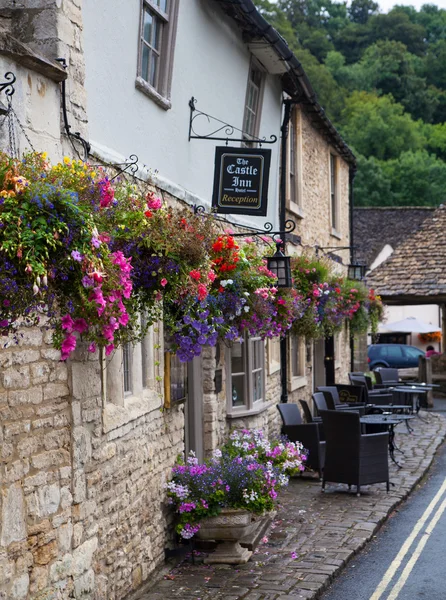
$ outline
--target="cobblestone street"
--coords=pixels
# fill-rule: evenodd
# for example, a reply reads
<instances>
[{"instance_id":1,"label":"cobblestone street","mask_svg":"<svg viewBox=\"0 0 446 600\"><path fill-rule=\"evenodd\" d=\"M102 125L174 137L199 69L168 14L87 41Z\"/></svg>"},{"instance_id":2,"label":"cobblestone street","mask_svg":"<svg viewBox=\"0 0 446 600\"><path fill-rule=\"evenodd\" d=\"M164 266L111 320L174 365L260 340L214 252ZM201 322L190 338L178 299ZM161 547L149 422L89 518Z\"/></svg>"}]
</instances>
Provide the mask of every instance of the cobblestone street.
<instances>
[{"instance_id":1,"label":"cobblestone street","mask_svg":"<svg viewBox=\"0 0 446 600\"><path fill-rule=\"evenodd\" d=\"M247 564L234 567L224 565L210 566L202 564L203 554L196 555L194 566L189 557L168 573L157 572L161 579L147 591L136 596L139 600L160 600L175 598L202 600L301 600L317 597L352 556L361 549L424 475L446 433L446 417L421 411L420 417L410 421L415 433L409 434L403 424L397 428L396 442L402 453L396 453L401 469L390 462L391 480L394 484L387 495L384 484L363 487L361 497L347 491L347 486L329 484L324 495L318 479L309 475L294 479L280 498L281 502L273 525Z\"/></svg>"}]
</instances>

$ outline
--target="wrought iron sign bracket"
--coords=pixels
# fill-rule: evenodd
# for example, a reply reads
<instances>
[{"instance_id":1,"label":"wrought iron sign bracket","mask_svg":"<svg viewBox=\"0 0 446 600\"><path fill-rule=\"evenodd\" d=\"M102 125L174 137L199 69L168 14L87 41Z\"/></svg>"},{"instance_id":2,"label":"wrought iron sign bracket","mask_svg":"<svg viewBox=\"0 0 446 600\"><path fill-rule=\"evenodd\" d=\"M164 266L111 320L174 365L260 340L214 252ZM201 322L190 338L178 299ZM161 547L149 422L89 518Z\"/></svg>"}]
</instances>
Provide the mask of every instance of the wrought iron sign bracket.
<instances>
[{"instance_id":1,"label":"wrought iron sign bracket","mask_svg":"<svg viewBox=\"0 0 446 600\"><path fill-rule=\"evenodd\" d=\"M5 81L1 83L0 84L0 93L4 91L5 94L9 97L10 97L14 94L15 90L14 85L13 85L16 81L16 76L11 72L7 72L4 77L5 77Z\"/></svg>"},{"instance_id":2,"label":"wrought iron sign bracket","mask_svg":"<svg viewBox=\"0 0 446 600\"><path fill-rule=\"evenodd\" d=\"M264 223L264 229L261 229L238 223L233 223L225 219L218 217L215 213L211 213L214 219L233 227L242 227L249 230L241 233L231 233L231 237L246 237L252 236L257 237L268 236L272 238L274 244L281 243L279 240L288 234L291 234L296 228L295 220L289 219L285 221L285 227L283 231L273 231L273 224L269 222ZM206 212L205 207L201 205L194 205L194 214L202 214ZM301 237L293 234L293 241L300 244L301 242ZM261 240L266 242L266 240Z\"/></svg>"},{"instance_id":3,"label":"wrought iron sign bracket","mask_svg":"<svg viewBox=\"0 0 446 600\"><path fill-rule=\"evenodd\" d=\"M77 140L81 145L83 149L84 155L82 159L83 161L87 161L91 148L90 143L81 136L79 132L71 132L71 126L68 122L68 117L66 105L66 83L64 79L61 83L62 109L64 124L65 131L68 137L72 143L73 147L80 158L80 156L75 147L73 141L73 139ZM56 61L60 63L64 69L67 69L67 63L65 58L57 58Z\"/></svg>"},{"instance_id":4,"label":"wrought iron sign bracket","mask_svg":"<svg viewBox=\"0 0 446 600\"><path fill-rule=\"evenodd\" d=\"M219 119L197 109L196 106L197 101L193 96L189 102L190 111L189 134L188 139L200 139L218 141L223 141L227 145L231 142L242 142L257 143L260 147L263 144L274 144L277 140L277 136L271 134L270 139L254 137L242 130ZM200 117L204 117L207 121L210 127L216 128L206 135L200 135L195 131L194 126ZM231 137L237 132L247 137L235 138ZM225 137L218 136L219 132L224 132Z\"/></svg>"}]
</instances>

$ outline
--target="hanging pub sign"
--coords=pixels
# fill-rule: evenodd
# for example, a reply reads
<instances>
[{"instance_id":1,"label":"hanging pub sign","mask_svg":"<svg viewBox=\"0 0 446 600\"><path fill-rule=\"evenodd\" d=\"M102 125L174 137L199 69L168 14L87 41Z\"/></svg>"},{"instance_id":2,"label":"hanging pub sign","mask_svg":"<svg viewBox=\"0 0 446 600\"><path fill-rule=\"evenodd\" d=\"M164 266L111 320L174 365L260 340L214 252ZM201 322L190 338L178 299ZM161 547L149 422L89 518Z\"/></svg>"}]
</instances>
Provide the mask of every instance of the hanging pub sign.
<instances>
[{"instance_id":1,"label":"hanging pub sign","mask_svg":"<svg viewBox=\"0 0 446 600\"><path fill-rule=\"evenodd\" d=\"M214 187L212 205L214 212L228 214L240 214L256 216L267 216L267 203L271 150L267 149L227 147L217 147L215 157Z\"/></svg>"}]
</instances>

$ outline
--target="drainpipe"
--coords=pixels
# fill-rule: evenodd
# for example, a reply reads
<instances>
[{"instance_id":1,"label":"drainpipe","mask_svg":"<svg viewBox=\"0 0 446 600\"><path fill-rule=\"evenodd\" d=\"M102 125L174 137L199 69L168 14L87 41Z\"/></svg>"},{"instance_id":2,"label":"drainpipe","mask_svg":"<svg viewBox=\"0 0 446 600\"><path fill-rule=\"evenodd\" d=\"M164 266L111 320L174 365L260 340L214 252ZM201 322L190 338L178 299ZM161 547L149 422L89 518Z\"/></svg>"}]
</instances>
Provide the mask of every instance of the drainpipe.
<instances>
[{"instance_id":1,"label":"drainpipe","mask_svg":"<svg viewBox=\"0 0 446 600\"><path fill-rule=\"evenodd\" d=\"M285 232L286 212L286 190L287 158L287 144L289 124L292 104L297 103L291 100L284 100L284 112L283 121L281 129L281 156L280 177L279 200L279 230ZM281 403L288 403L288 334L280 342L281 387ZM285 251L286 235L283 233L284 249Z\"/></svg>"},{"instance_id":2,"label":"drainpipe","mask_svg":"<svg viewBox=\"0 0 446 600\"><path fill-rule=\"evenodd\" d=\"M350 264L353 264L355 258L354 245L354 229L353 220L354 198L354 180L356 173L356 168L350 165L349 168L349 232L350 260ZM350 369L352 372L355 371L355 362L354 358L355 350L354 337L350 334Z\"/></svg>"}]
</instances>

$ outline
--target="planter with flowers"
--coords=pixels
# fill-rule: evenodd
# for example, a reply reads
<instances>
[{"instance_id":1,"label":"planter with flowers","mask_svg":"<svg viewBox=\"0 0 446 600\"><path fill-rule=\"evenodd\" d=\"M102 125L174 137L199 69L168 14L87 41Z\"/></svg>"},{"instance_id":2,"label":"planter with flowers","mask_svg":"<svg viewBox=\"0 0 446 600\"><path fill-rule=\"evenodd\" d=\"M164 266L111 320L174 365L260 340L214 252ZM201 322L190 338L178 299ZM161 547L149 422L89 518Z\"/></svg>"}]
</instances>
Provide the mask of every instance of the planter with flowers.
<instances>
[{"instance_id":1,"label":"planter with flowers","mask_svg":"<svg viewBox=\"0 0 446 600\"><path fill-rule=\"evenodd\" d=\"M173 467L172 479L167 485L167 495L177 512L177 532L186 540L197 534L203 538L222 541L215 553L208 558L207 562L222 562L236 564L246 562L252 553L240 547L239 540L253 529L258 516L272 510L279 490L288 483L289 474L303 470L306 457L304 451L299 443L270 443L263 437L262 432L245 430L241 432L234 432L221 450L216 450L211 460L200 465L192 454L185 463L180 462Z\"/></svg>"}]
</instances>

